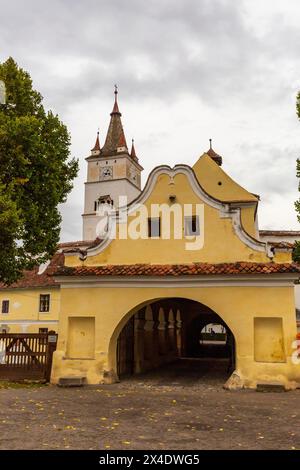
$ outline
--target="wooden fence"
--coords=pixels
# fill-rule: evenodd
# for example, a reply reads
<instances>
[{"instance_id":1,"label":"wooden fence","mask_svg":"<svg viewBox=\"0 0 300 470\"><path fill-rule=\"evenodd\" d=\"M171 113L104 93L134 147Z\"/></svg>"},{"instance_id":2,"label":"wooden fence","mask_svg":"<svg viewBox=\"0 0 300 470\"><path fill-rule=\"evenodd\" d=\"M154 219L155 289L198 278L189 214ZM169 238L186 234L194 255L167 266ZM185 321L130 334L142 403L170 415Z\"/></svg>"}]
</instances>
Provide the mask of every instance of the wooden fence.
<instances>
[{"instance_id":1,"label":"wooden fence","mask_svg":"<svg viewBox=\"0 0 300 470\"><path fill-rule=\"evenodd\" d=\"M15 381L27 379L30 380L39 380L48 382L50 380L53 352L55 351L57 342L57 334L54 332L47 333L21 334L12 334L10 333L0 334L0 380L10 380Z\"/></svg>"}]
</instances>

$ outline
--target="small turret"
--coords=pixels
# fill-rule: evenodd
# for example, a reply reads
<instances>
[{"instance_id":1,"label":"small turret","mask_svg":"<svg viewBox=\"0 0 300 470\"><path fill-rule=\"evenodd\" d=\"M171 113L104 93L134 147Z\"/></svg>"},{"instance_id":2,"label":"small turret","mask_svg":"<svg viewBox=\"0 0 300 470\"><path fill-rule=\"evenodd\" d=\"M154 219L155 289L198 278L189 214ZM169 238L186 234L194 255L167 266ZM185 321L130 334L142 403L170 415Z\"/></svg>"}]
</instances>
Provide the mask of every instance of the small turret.
<instances>
[{"instance_id":1,"label":"small turret","mask_svg":"<svg viewBox=\"0 0 300 470\"><path fill-rule=\"evenodd\" d=\"M208 155L220 166L222 165L222 157L215 152L212 147L212 139L209 139L210 144L210 148L209 149L206 153Z\"/></svg>"}]
</instances>

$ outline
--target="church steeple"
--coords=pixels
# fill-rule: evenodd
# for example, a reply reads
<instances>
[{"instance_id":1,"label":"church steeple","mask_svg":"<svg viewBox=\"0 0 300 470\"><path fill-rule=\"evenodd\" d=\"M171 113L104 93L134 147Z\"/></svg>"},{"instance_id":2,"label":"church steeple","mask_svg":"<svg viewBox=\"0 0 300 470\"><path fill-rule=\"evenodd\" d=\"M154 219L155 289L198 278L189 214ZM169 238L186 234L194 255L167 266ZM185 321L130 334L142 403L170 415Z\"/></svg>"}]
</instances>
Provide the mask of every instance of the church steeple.
<instances>
[{"instance_id":1,"label":"church steeple","mask_svg":"<svg viewBox=\"0 0 300 470\"><path fill-rule=\"evenodd\" d=\"M96 141L94 146L91 151L92 153L92 155L100 155L101 150L99 136L99 131L98 129Z\"/></svg>"},{"instance_id":2,"label":"church steeple","mask_svg":"<svg viewBox=\"0 0 300 470\"><path fill-rule=\"evenodd\" d=\"M115 95L115 99L113 109L110 114L111 118L106 138L105 143L102 149L102 156L109 156L114 155L121 152L124 153L128 153L128 149L124 132L121 119L121 114L119 110L118 101L117 99L118 95L118 90L116 84L114 93Z\"/></svg>"},{"instance_id":3,"label":"church steeple","mask_svg":"<svg viewBox=\"0 0 300 470\"><path fill-rule=\"evenodd\" d=\"M122 197L126 196L128 204L138 197L141 191L141 172L143 169L137 158L133 140L130 154L127 144L121 120L121 115L118 103L118 90L115 85L113 110L110 114L110 121L104 146L101 149L98 131L94 148L86 159L88 165L87 172L87 179L85 183L85 192L83 222L83 240L89 240L94 239L99 236L98 232L99 222L102 217L99 210L103 201L109 201L114 208L118 209L120 203L124 204Z\"/></svg>"},{"instance_id":4,"label":"church steeple","mask_svg":"<svg viewBox=\"0 0 300 470\"><path fill-rule=\"evenodd\" d=\"M132 145L130 155L134 160L138 160L135 149L134 140L133 138L132 140Z\"/></svg>"}]
</instances>

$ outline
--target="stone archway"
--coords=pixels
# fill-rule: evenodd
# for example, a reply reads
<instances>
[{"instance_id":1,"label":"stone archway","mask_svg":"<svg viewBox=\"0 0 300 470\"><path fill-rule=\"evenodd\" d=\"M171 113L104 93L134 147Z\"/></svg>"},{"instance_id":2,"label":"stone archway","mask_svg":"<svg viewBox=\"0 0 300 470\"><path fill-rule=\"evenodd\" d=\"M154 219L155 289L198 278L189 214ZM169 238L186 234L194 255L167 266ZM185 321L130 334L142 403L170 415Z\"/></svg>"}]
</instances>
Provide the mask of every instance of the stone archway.
<instances>
[{"instance_id":1,"label":"stone archway","mask_svg":"<svg viewBox=\"0 0 300 470\"><path fill-rule=\"evenodd\" d=\"M258 381L272 382L275 376L289 387L293 387L295 382L299 381L299 371L291 360L293 351L292 346L296 332L293 290L285 289L285 315L282 311L282 294L279 289L270 289L269 284L265 285L258 280L244 281L237 285L230 282L192 280L188 277L181 279L161 279L112 281L99 287L96 282L93 286L86 287L84 283L77 288L70 287L61 290L61 309L58 346L54 356L52 371L52 383L58 383L61 377L72 376L84 377L88 384L111 383L117 380L117 368L116 353L119 334L129 319L143 308L154 302L169 301L195 301L217 313L234 335L236 350L236 368L226 385L229 388L255 388ZM162 337L164 329L162 323L160 329L156 328L156 335ZM175 307L172 303L172 315L168 322L174 322ZM184 337L180 336L180 348L184 352ZM181 311L176 321L182 322L184 316ZM278 355L278 343L281 347Z\"/></svg>"},{"instance_id":2,"label":"stone archway","mask_svg":"<svg viewBox=\"0 0 300 470\"><path fill-rule=\"evenodd\" d=\"M158 368L164 365L177 361L181 358L198 357L191 353L195 339L204 325L217 319L230 333L232 341L226 345L228 349L226 370L231 373L234 369L235 359L234 337L228 325L213 310L197 301L178 297L164 298L150 300L134 308L124 316L112 335L109 347L109 359L110 369L119 379ZM196 320L199 324L195 328Z\"/></svg>"}]
</instances>

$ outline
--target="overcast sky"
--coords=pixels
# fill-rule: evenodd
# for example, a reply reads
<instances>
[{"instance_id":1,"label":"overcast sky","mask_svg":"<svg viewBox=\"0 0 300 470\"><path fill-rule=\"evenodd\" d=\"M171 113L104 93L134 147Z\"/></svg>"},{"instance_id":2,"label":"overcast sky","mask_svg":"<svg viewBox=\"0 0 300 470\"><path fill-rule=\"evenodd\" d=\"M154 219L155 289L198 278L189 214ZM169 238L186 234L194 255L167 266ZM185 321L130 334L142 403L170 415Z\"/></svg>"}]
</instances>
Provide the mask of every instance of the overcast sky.
<instances>
[{"instance_id":1,"label":"overcast sky","mask_svg":"<svg viewBox=\"0 0 300 470\"><path fill-rule=\"evenodd\" d=\"M80 159L80 172L68 201L62 208L63 217L62 240L81 239L81 234L86 157L94 143L98 126L103 144L113 103L113 84L119 85L119 103L128 144L134 136L137 153L144 168L143 181L155 165L183 163L191 165L209 147L208 139L213 138L213 148L223 156L223 169L246 188L261 195L259 218L261 229L300 229L292 203L298 198L295 158L300 157L300 122L296 119L295 106L296 93L300 88L300 0L52 0L0 1L0 62L12 57L31 74L35 86L44 96L45 106L54 110L67 125L72 136L72 155Z\"/></svg>"}]
</instances>

